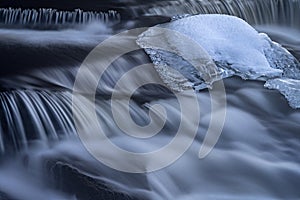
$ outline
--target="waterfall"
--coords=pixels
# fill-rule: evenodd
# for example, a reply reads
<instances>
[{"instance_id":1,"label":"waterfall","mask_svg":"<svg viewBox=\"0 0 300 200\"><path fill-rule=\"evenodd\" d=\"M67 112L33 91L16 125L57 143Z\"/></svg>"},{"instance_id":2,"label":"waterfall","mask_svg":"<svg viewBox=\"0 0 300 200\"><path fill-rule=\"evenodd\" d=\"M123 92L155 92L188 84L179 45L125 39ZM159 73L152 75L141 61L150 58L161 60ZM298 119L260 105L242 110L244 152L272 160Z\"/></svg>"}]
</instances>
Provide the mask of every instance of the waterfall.
<instances>
[{"instance_id":1,"label":"waterfall","mask_svg":"<svg viewBox=\"0 0 300 200\"><path fill-rule=\"evenodd\" d=\"M75 132L70 109L71 95L68 91L50 91L39 89L30 90L20 90L4 91L0 92L0 112L1 117L0 130L0 152L13 151L27 148L28 142L34 139L40 139L44 140L53 139L57 139L68 134L74 134ZM223 13L238 16L245 19L252 24L265 24L280 23L296 27L300 25L299 17L300 13L296 11L300 8L300 1L290 0L266 0L262 1L258 0L217 0L213 1L205 0L183 0L181 1L163 1L155 4L153 7L143 8L143 12L147 14L168 15L172 13L182 14L186 13L190 14L205 13ZM72 11L60 11L53 9L46 9L42 8L38 10L30 9L21 10L23 9L2 8L0 11L0 21L4 26L11 25L33 25L42 26L74 24L85 24L94 21L99 21L107 23L121 21L120 14L115 11L101 12L86 12L79 9ZM57 83L59 73L63 77L67 77L67 73L60 69L58 74L49 77L50 72L45 70L46 75L43 76L43 80L50 79ZM58 84L63 87L71 84L63 81L69 80L61 77L62 82ZM11 87L14 84L24 84L18 80L17 81L9 82ZM147 58L140 55L142 60ZM120 65L117 69L120 70Z\"/></svg>"},{"instance_id":2,"label":"waterfall","mask_svg":"<svg viewBox=\"0 0 300 200\"><path fill-rule=\"evenodd\" d=\"M212 0L180 0L178 1L163 1L153 6L146 8L144 8L143 12L149 15L163 15L186 14L227 14L236 16L241 18L245 20L249 23L253 25L262 24L284 24L285 26L300 27L300 20L299 22L300 14L299 10L300 8L300 1L296 0Z\"/></svg>"},{"instance_id":3,"label":"waterfall","mask_svg":"<svg viewBox=\"0 0 300 200\"><path fill-rule=\"evenodd\" d=\"M18 90L13 91L5 91L0 93L0 110L1 114L0 133L0 153L4 153L7 151L17 151L26 149L30 140L35 140L35 139L47 141L49 139L59 139L60 137L64 137L69 134L74 134L75 131L72 120L71 122L72 114L70 109L71 101L71 95L67 92L60 91L58 92L52 91Z\"/></svg>"},{"instance_id":4,"label":"waterfall","mask_svg":"<svg viewBox=\"0 0 300 200\"><path fill-rule=\"evenodd\" d=\"M23 10L19 8L18 9L8 8L0 8L0 24L5 27L8 26L24 27L22 26L37 27L41 26L43 27L65 25L87 24L92 22L115 23L120 21L120 15L118 12L111 10L104 12L82 11L84 10L77 9L73 11L61 11L54 9L40 8L39 10L31 9L25 9Z\"/></svg>"},{"instance_id":5,"label":"waterfall","mask_svg":"<svg viewBox=\"0 0 300 200\"><path fill-rule=\"evenodd\" d=\"M30 9L0 8L0 50L2 56L0 82L0 200L17 199L27 200L36 199L74 199L78 200L101 199L153 199L157 200L170 199L188 200L201 199L297 199L300 195L298 187L300 178L299 165L300 136L299 131L300 112L289 107L287 101L276 91L265 89L262 82L242 80L236 77L225 79L227 107L225 124L220 139L208 158L199 160L198 155L214 114L219 116L220 112L213 112L213 107L218 102L210 96L214 94L223 98L217 91L205 90L196 93L201 117L200 124L189 119L192 113L197 113L198 105L191 103L181 106L180 102L170 90L162 85L148 84L138 88L132 95L128 89L140 82L160 78L152 66L143 71L133 71L136 67L152 62L142 48L125 54L113 61L97 82L95 93L90 93L91 85L96 81L91 77L82 79L84 88L72 91L79 67L85 57L95 45L124 29L161 23L159 16L169 21L169 16L181 17L183 15L218 13L233 15L242 18L255 27L273 25L295 29L300 28L300 0L168 0L143 2L138 0L118 0L108 8L118 10L121 14L113 10L105 12L85 11L78 9L71 11L62 11L48 8ZM111 143L127 151L141 154L162 149L174 140L182 121L189 129L195 122L198 128L193 142L183 155L171 165L153 173L135 174L120 172L107 166L93 157L79 138L78 123L88 128L87 134L94 129L92 120L82 117L77 121L73 111L86 111L90 105L95 105L95 117ZM163 118L158 105L166 109L166 120L164 126L157 134L149 138L137 138L129 135L116 123L112 109L118 103L119 117L127 124L131 121L142 127L151 125L152 115ZM105 153L105 157L124 165L136 164L146 168L154 162L137 162L127 156L119 156L93 138L87 142ZM110 60L110 53L136 44L136 36L127 35L114 43L112 49L105 49L106 56L98 59ZM82 94L84 101L78 105L72 105L73 92ZM300 51L297 34L292 40L291 50ZM186 131L186 136L180 140L179 148L186 139L192 138L190 131ZM185 29L191 32L198 30L193 26L204 27L196 23ZM281 61L290 57L280 58L276 52L269 52ZM231 44L236 47L245 48L234 40ZM138 73L129 78L124 75L128 72ZM186 53L192 53L193 48L186 47ZM168 155L158 157L163 161L168 159ZM98 1L95 9L103 5ZM181 114L188 107L187 115ZM169 61L177 64L171 56ZM284 30L282 35L286 36L288 32ZM246 51L244 58L250 58ZM179 40L174 40L176 44L181 44ZM125 88L117 88L118 83ZM222 110L221 105L217 105L218 110ZM236 33L244 36L243 32Z\"/></svg>"}]
</instances>

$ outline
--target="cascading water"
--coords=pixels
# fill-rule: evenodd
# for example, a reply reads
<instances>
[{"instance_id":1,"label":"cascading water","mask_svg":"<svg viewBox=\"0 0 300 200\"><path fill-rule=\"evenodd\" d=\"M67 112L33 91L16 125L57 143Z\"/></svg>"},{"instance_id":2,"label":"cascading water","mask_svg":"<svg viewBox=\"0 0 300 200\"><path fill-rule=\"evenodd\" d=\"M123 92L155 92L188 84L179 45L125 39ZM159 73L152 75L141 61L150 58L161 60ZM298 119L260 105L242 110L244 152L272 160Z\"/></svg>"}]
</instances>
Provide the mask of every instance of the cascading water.
<instances>
[{"instance_id":1,"label":"cascading water","mask_svg":"<svg viewBox=\"0 0 300 200\"><path fill-rule=\"evenodd\" d=\"M87 24L92 22L115 23L120 22L120 15L118 12L111 10L107 12L89 12L78 9L71 11L59 11L55 9L50 9L42 8L38 10L32 9L27 9L23 10L19 8L20 9L7 8L0 8L0 23L3 28L8 26L21 28L22 27L41 27L62 26L66 28L73 25Z\"/></svg>"},{"instance_id":2,"label":"cascading water","mask_svg":"<svg viewBox=\"0 0 300 200\"><path fill-rule=\"evenodd\" d=\"M70 121L72 114L70 110L71 100L69 94L65 92L45 91L27 91L17 90L12 92L7 91L1 93L1 128L1 152L4 153L10 150L20 150L27 149L28 145L28 141L37 140L47 141L49 139L56 140L62 137L58 134L66 135L75 133L75 129L72 121Z\"/></svg>"},{"instance_id":3,"label":"cascading water","mask_svg":"<svg viewBox=\"0 0 300 200\"><path fill-rule=\"evenodd\" d=\"M282 24L288 26L299 27L300 24L298 20L294 20L299 18L299 12L300 5L299 1L287 0L267 0L263 1L259 0L217 0L213 1L205 0L190 0L186 1L182 0L183 1L163 1L160 3L144 10L145 14L169 15L180 14L178 15L187 14L224 14L233 15L241 18L253 25L256 24Z\"/></svg>"},{"instance_id":4,"label":"cascading water","mask_svg":"<svg viewBox=\"0 0 300 200\"><path fill-rule=\"evenodd\" d=\"M115 11L101 12L91 12L79 10L69 11L61 11L54 9L20 9L6 8L0 9L0 52L3 68L0 78L0 117L0 199L6 200L13 199L80 199L234 199L298 199L300 195L298 188L300 175L299 170L300 159L298 155L300 148L299 124L300 116L299 110L291 108L285 99L275 90L269 90L263 87L263 83L258 81L246 81L235 77L224 80L227 103L227 113L221 137L213 150L205 159L199 160L197 156L213 114L211 106L215 104L220 108L218 101L211 100L211 90L203 90L196 93L201 112L201 120L193 143L183 156L170 166L152 173L136 174L120 172L106 166L91 156L80 141L72 108L73 86L80 66L84 59L95 46L110 36L129 27L137 27L166 22L157 16L174 16L202 14L215 13L239 16L260 31L267 30L271 37L292 52L295 57L300 58L298 39L300 0L228 0L222 1L195 0L181 1L171 1L149 2L143 6L137 1L122 9L127 20ZM201 78L196 70L186 70L187 63L167 53L167 59L146 49L150 59L142 49L125 54L112 63L97 84L95 95L89 91L94 79L84 79L84 90L76 91L84 97L84 102L73 109L84 115L85 108L93 103L91 96L95 96L95 107L97 119L111 141L123 149L137 153L154 151L163 147L171 141L180 126L181 112L180 102L166 86L151 84L138 88L130 99L130 113L124 114L129 91L120 91L115 87L123 75L140 65L153 62L157 65L166 62L169 66L175 65L186 74L185 78L192 80ZM159 110L151 109L156 103L161 105L166 109L167 119L163 128L153 138L143 139L131 137L125 134L115 120L111 108L115 91L121 118L130 124L129 117L137 124L143 126L149 124L151 119L162 118ZM263 49L260 54L266 57L271 67L275 65L291 78L297 79L297 63L292 56L271 42L271 47ZM281 78L268 81L267 88L287 91L291 97L293 107L297 107L298 82L288 82L287 86L281 83L287 78ZM125 88L147 80L158 80L162 78L161 71L156 72L154 67L150 67L142 73L138 73L126 82ZM131 45L138 49L137 34L142 40L140 32L135 35L128 35L119 39L112 48L112 52L119 50ZM191 31L183 25L188 24L184 17L181 21L174 21L162 26L169 26L182 32L186 30L197 36L196 27ZM119 160L125 166L135 163L98 145L99 150L107 153L106 156L112 160ZM229 70L243 68L230 68L233 63L226 63L227 56L224 60L219 59L216 66L224 64L227 75L237 73ZM83 118L79 123L88 130L92 130L92 121L87 121ZM256 66L251 66L249 73L241 70L240 75L252 76ZM286 34L279 34L277 27L288 27ZM220 36L220 44L231 46ZM193 51L189 45L183 55ZM171 77L168 81L183 83ZM260 50L256 42L252 47L256 50ZM242 29L254 35L254 30ZM192 121L186 121L186 125L193 126ZM233 60L240 64L239 59L237 55ZM109 48L105 59L110 59ZM174 40L167 38L161 44ZM197 109L190 104L191 112ZM171 47L181 47L179 42ZM187 133L183 141L191 136ZM285 68L288 64L295 68ZM205 21L200 25L208 26ZM222 95L216 90L216 96ZM216 57L210 55L216 62Z\"/></svg>"}]
</instances>

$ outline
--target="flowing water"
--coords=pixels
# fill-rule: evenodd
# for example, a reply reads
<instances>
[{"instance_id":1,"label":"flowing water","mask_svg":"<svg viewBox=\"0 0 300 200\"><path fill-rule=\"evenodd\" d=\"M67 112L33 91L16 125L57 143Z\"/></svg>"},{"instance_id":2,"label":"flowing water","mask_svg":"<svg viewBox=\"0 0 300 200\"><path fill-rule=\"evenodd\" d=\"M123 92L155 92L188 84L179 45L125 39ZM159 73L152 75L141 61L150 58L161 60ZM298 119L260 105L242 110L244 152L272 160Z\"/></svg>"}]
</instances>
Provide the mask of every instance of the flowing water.
<instances>
[{"instance_id":1,"label":"flowing water","mask_svg":"<svg viewBox=\"0 0 300 200\"><path fill-rule=\"evenodd\" d=\"M1 57L0 92L0 199L29 199L204 199L300 199L298 187L300 178L300 138L299 131L300 111L290 107L287 100L278 91L264 88L264 83L259 81L246 81L234 76L224 80L227 104L224 128L217 144L210 154L204 159L198 159L198 153L210 123L213 102L208 89L195 93L200 106L200 123L193 143L183 156L171 165L155 172L138 174L121 172L110 168L95 159L86 149L78 137L72 109L72 90L79 67L91 50L98 44L110 36L130 28L148 26L167 22L174 16L214 13L228 14L241 17L260 32L265 32L275 41L283 45L299 60L300 54L299 28L300 0L192 0L184 1L175 1L153 1L143 4L138 1L130 1L127 7L123 1L117 7L113 2L109 12L91 12L79 10L69 11L61 11L54 9L18 9L6 8L0 9L0 53ZM146 139L133 138L125 134L116 123L111 109L112 97L115 87L124 74L139 65L151 63L151 60L143 50L136 50L121 56L111 64L97 85L95 99L97 119L113 143L126 150L139 153L152 151L163 147L171 141L178 129L181 120L181 110L178 100L169 88L159 85L149 84L139 88L130 99L130 112L121 116L128 121L130 117L137 124L144 126L150 122L151 111L158 115L150 106L160 104L166 109L167 117L165 125L156 136ZM128 87L136 82L147 80L161 79L152 67L126 83ZM136 44L137 36L128 35L115 44L114 49L120 49L129 44ZM103 147L99 147L111 160L118 159L125 165L130 165L129 160L115 155ZM121 103L125 102L129 94L121 93L118 97ZM93 102L87 99L87 103L74 108L80 111ZM83 127L89 127L92 122L82 121ZM89 86L92 81L87 79L85 83Z\"/></svg>"}]
</instances>

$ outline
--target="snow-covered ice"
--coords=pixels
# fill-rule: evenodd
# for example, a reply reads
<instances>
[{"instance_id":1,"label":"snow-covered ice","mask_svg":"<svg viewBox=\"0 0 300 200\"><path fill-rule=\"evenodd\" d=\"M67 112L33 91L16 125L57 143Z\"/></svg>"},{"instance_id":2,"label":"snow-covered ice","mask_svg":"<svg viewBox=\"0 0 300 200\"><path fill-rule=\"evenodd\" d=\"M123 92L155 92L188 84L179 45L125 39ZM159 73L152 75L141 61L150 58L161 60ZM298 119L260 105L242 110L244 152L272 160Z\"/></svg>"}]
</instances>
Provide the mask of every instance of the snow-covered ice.
<instances>
[{"instance_id":1,"label":"snow-covered ice","mask_svg":"<svg viewBox=\"0 0 300 200\"><path fill-rule=\"evenodd\" d=\"M174 85L179 72L186 79L178 78L177 85L183 84L189 85L195 89L202 89L207 87L216 80L229 77L234 75L242 77L244 79L267 81L273 79L278 80L272 82L268 88L277 88L273 85L278 83L279 78L300 79L300 71L299 62L284 48L280 45L274 42L265 33L259 33L251 26L241 19L233 16L214 14L205 15L187 16L175 18L173 21L150 28L139 36L137 43L143 48L150 57L153 62L158 73L167 85ZM206 60L209 56L216 65L217 78L206 79L205 76L211 77L211 70L200 70L192 63L199 57L205 57L200 54L206 54ZM177 33L182 34L190 39L201 47L201 52L193 45L182 42ZM166 52L157 46L165 45L172 49L172 52ZM175 34L165 33L157 28L172 30ZM210 65L203 65L202 69L206 67L212 67L211 62ZM181 55L192 54L192 56L183 56ZM183 59L187 57L191 58L191 60ZM180 88L189 88L181 86ZM176 76L171 75L177 73Z\"/></svg>"}]
</instances>

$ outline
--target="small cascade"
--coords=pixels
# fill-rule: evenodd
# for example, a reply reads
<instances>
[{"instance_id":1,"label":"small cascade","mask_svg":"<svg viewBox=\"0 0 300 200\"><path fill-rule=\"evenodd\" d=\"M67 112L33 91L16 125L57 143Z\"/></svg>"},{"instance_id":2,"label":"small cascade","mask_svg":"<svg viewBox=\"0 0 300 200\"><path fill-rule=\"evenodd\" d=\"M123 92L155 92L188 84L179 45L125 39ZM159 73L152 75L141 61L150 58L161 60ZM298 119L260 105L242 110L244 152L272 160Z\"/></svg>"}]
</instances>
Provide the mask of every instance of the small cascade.
<instances>
[{"instance_id":1,"label":"small cascade","mask_svg":"<svg viewBox=\"0 0 300 200\"><path fill-rule=\"evenodd\" d=\"M39 140L58 139L62 137L66 137L67 135L76 133L71 119L72 114L70 109L71 101L71 95L67 92L46 91L22 90L16 90L14 91L6 91L0 93L0 112L1 117L0 130L0 153L3 153L7 151L14 151L23 150L27 148L29 144L29 141L38 139Z\"/></svg>"},{"instance_id":2,"label":"small cascade","mask_svg":"<svg viewBox=\"0 0 300 200\"><path fill-rule=\"evenodd\" d=\"M0 24L5 27L8 26L22 27L26 26L33 27L38 27L61 26L69 26L81 24L88 24L92 22L113 23L118 23L121 19L120 15L117 11L110 10L107 12L103 12L85 11L78 9L71 11L60 11L55 9L51 9L41 8L39 10L31 9L24 9L17 8L19 9L7 8L0 8Z\"/></svg>"},{"instance_id":3,"label":"small cascade","mask_svg":"<svg viewBox=\"0 0 300 200\"><path fill-rule=\"evenodd\" d=\"M86 12L78 9L73 11L61 11L53 9L0 9L1 48L0 106L0 200L17 199L27 200L38 199L74 199L78 200L97 199L146 199L153 200L176 199L180 200L213 199L299 199L300 169L300 137L299 132L300 110L293 110L277 91L263 89L263 82L245 80L235 77L224 79L226 97L216 90L203 90L196 93L197 103L182 104L175 94L165 86L152 83L156 80L162 81L153 67L146 67L144 71L133 70L142 65L157 61L169 63L178 68L183 61L178 62L172 57L165 59L150 57L142 49L133 51L117 58L99 78L96 88L91 86L96 82L93 76L82 79L82 87L74 88L74 82L78 81L78 68L93 46L121 30L153 22L160 23L160 17L169 20L165 15L178 17L202 13L223 13L241 17L253 26L273 24L283 28L300 29L300 0L164 0L160 1L116 0L119 7L108 7L122 12L122 19L117 11L99 12ZM295 107L300 104L300 70L298 63L280 46L274 43L264 43L260 45L253 40L251 27L244 32L234 28L235 34L217 27L215 32L210 31L212 23L204 18L202 22L173 24L176 31L188 32L201 46L212 49L220 43L223 51L215 51L234 59L237 67L247 63L258 68L256 61L263 58L270 64L283 71L284 77L269 80L265 87L278 90L291 100L290 105ZM156 161L167 161L173 152L181 151L184 142L193 139L191 146L184 151L182 156L170 165L152 173L123 173L107 166L93 157L77 135L78 124L89 134L97 131L88 117L84 118L92 105L96 114L91 113L111 143L123 150L142 155L167 149ZM92 138L87 144L105 153L105 158L120 162L119 166L132 166L149 170L154 163L146 157L140 160L121 154ZM115 116L129 128L139 126L143 128L161 121L164 109L166 118L163 128L152 137L145 138L127 134L117 122ZM105 49L106 56L98 59L110 60L115 53L137 45L135 35L128 34ZM205 159L198 159L199 152L210 129L214 134L218 125L222 125L222 134L213 150ZM194 49L176 38L164 37L164 41L178 52L179 45L194 61L198 61ZM178 142L178 148L168 148L179 135L181 124L188 128ZM285 30L281 34L290 40L292 49L299 50L298 36L290 38ZM223 107L214 96L226 101L226 115L224 125L219 118ZM201 77L192 70L185 68L181 73L191 80ZM72 104L72 92L83 95L82 102L76 105ZM131 93L129 89L141 82L146 84L150 79L150 83L140 87ZM224 62L220 59L218 65L225 64L232 69L232 62ZM235 24L220 22L220 26L227 28ZM196 112L199 123L192 118ZM127 72L134 72L132 76L125 76ZM102 1L98 1L97 6L101 7ZM247 72L256 72L252 67ZM108 4L113 0L109 0L102 4ZM197 130L191 131L196 124ZM258 37L268 38L262 34Z\"/></svg>"},{"instance_id":4,"label":"small cascade","mask_svg":"<svg viewBox=\"0 0 300 200\"><path fill-rule=\"evenodd\" d=\"M300 27L300 20L299 22L300 14L299 10L300 8L300 0L212 0L179 0L177 1L163 1L151 7L146 8L142 11L148 15L167 15L167 16L176 14L180 15L187 14L227 14L236 16L241 18L253 25L260 24L284 24L285 26Z\"/></svg>"}]
</instances>

